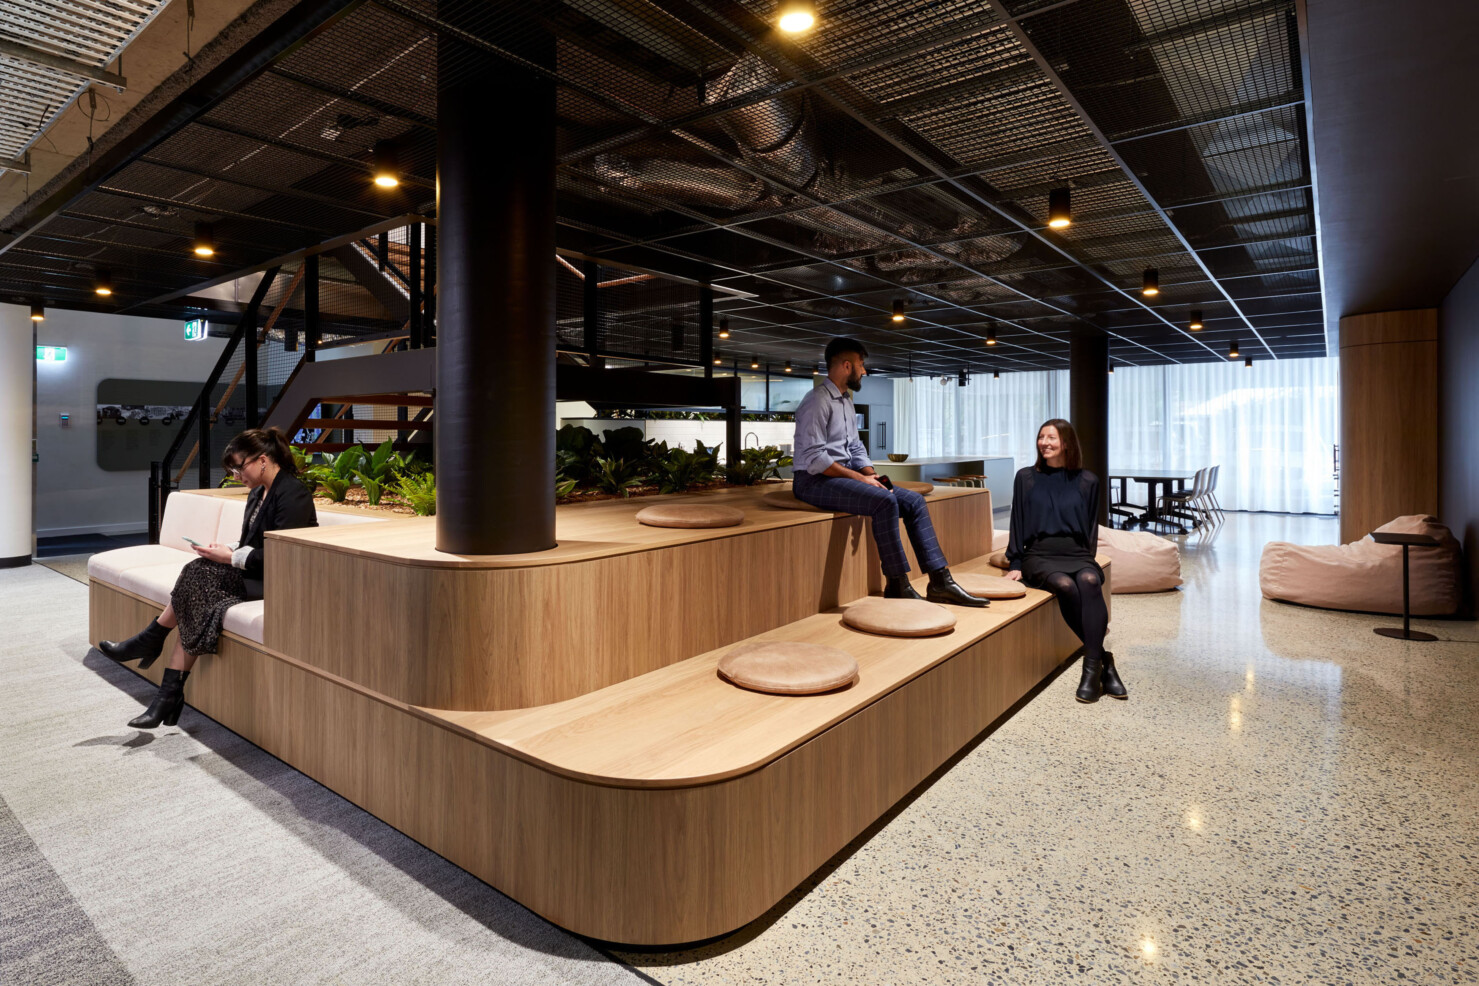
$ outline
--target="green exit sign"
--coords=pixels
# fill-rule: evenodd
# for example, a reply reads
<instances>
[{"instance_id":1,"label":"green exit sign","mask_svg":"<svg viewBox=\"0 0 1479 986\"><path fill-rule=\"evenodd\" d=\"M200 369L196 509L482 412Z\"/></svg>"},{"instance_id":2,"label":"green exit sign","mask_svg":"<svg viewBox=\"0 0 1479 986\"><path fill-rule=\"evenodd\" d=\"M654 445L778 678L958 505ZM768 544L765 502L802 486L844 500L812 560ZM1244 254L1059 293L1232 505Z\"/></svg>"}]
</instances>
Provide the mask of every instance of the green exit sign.
<instances>
[{"instance_id":1,"label":"green exit sign","mask_svg":"<svg viewBox=\"0 0 1479 986\"><path fill-rule=\"evenodd\" d=\"M206 339L208 336L208 321L204 319L194 319L184 323L184 339L187 341L197 341Z\"/></svg>"},{"instance_id":2,"label":"green exit sign","mask_svg":"<svg viewBox=\"0 0 1479 986\"><path fill-rule=\"evenodd\" d=\"M35 353L37 361L58 362L62 362L66 360L67 356L67 347L41 346L35 346Z\"/></svg>"}]
</instances>

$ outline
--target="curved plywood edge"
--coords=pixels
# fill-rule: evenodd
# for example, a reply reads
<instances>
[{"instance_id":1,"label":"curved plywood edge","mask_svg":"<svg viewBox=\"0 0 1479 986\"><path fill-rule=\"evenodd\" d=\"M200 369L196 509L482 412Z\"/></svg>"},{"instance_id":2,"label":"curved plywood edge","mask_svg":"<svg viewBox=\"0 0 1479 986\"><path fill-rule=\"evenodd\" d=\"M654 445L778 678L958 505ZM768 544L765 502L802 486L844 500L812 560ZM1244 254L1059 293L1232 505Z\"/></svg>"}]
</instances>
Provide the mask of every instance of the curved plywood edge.
<instances>
[{"instance_id":1,"label":"curved plywood edge","mask_svg":"<svg viewBox=\"0 0 1479 986\"><path fill-rule=\"evenodd\" d=\"M399 517L375 524L349 525L271 532L267 538L286 540L339 552L416 567L459 569L529 568L572 563L729 537L743 536L762 530L832 522L836 513L775 510L766 504L763 494L790 486L771 485L700 493L610 500L563 506L556 509L557 546L547 551L516 555L462 555L440 552L435 548L435 517ZM738 527L698 529L658 528L640 524L634 517L645 506L664 502L692 502L734 507L744 514L744 523ZM986 489L936 490L930 499L934 503L961 496L990 495Z\"/></svg>"},{"instance_id":2,"label":"curved plywood edge","mask_svg":"<svg viewBox=\"0 0 1479 986\"><path fill-rule=\"evenodd\" d=\"M733 644L574 699L537 708L491 712L464 712L417 708L415 713L449 726L489 746L553 773L600 786L644 789L693 787L716 783L757 770L1040 606L1056 604L1050 593L1030 589L1023 599L996 601L986 609L960 609L956 629L943 636L910 639L882 638L850 629L840 620L840 608L752 637L751 641L796 640L836 647L853 655L859 663L859 681L846 689L821 695L783 696L750 692L723 681L717 673L718 662ZM957 567L957 571L990 570L982 558Z\"/></svg>"}]
</instances>

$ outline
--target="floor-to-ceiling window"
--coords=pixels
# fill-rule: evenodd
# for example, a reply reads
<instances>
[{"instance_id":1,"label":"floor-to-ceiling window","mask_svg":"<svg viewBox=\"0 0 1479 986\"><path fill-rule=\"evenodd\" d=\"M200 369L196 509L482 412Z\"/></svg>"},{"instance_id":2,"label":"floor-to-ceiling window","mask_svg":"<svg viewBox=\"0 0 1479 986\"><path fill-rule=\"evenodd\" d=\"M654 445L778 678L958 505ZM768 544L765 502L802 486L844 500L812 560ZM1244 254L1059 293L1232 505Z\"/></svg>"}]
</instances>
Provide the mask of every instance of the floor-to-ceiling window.
<instances>
[{"instance_id":1,"label":"floor-to-ceiling window","mask_svg":"<svg viewBox=\"0 0 1479 986\"><path fill-rule=\"evenodd\" d=\"M1256 361L1251 368L1239 362L1117 368L1110 384L1110 461L1113 468L1188 468L1220 464L1218 497L1226 509L1313 513L1333 513L1335 500L1334 450L1338 434L1338 360L1331 358ZM1036 427L1047 418L1068 415L1068 378L1066 370L975 377L963 388L951 377L895 380L898 450L917 455L1012 455L1019 467L1032 461Z\"/></svg>"}]
</instances>

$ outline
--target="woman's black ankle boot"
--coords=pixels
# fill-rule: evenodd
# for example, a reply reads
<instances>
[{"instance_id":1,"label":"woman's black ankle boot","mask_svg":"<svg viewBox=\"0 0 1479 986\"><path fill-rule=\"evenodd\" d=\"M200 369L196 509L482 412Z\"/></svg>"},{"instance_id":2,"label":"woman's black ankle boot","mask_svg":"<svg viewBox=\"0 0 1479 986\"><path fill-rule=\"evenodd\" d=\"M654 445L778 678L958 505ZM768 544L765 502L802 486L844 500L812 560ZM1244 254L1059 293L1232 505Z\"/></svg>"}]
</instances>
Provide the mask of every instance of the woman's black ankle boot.
<instances>
[{"instance_id":1,"label":"woman's black ankle boot","mask_svg":"<svg viewBox=\"0 0 1479 986\"><path fill-rule=\"evenodd\" d=\"M184 704L183 689L190 672L170 668L165 670L161 684L155 697L144 713L127 723L130 727L140 729L153 729L160 725L173 726L177 723Z\"/></svg>"},{"instance_id":2,"label":"woman's black ankle boot","mask_svg":"<svg viewBox=\"0 0 1479 986\"><path fill-rule=\"evenodd\" d=\"M140 659L140 669L148 668L162 652L170 629L160 625L157 620L151 620L150 624L138 634L121 642L101 641L97 648L104 654L115 661L124 662Z\"/></svg>"},{"instance_id":3,"label":"woman's black ankle boot","mask_svg":"<svg viewBox=\"0 0 1479 986\"><path fill-rule=\"evenodd\" d=\"M1113 698L1124 700L1128 698L1128 691L1119 676L1115 667L1112 652L1106 652L1101 662L1102 667L1101 678L1104 693Z\"/></svg>"},{"instance_id":4,"label":"woman's black ankle boot","mask_svg":"<svg viewBox=\"0 0 1479 986\"><path fill-rule=\"evenodd\" d=\"M1101 679L1103 663L1101 659L1091 658L1086 654L1083 659L1082 676L1076 694L1077 701L1081 703L1092 703L1097 702L1103 693L1103 687Z\"/></svg>"}]
</instances>

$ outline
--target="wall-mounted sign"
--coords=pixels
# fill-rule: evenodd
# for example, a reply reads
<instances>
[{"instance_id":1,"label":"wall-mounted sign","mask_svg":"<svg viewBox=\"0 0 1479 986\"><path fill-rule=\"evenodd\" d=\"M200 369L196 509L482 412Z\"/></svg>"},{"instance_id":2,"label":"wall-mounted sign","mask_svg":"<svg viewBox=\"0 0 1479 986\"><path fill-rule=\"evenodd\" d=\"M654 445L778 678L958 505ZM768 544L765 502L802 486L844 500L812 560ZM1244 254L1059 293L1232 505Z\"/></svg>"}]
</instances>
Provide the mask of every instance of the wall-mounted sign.
<instances>
[{"instance_id":1,"label":"wall-mounted sign","mask_svg":"<svg viewBox=\"0 0 1479 986\"><path fill-rule=\"evenodd\" d=\"M184 322L184 339L187 341L197 341L206 339L208 336L208 321L204 319L196 319Z\"/></svg>"},{"instance_id":2,"label":"wall-mounted sign","mask_svg":"<svg viewBox=\"0 0 1479 986\"><path fill-rule=\"evenodd\" d=\"M35 357L37 361L56 362L62 362L66 360L67 356L67 347L35 346Z\"/></svg>"}]
</instances>

